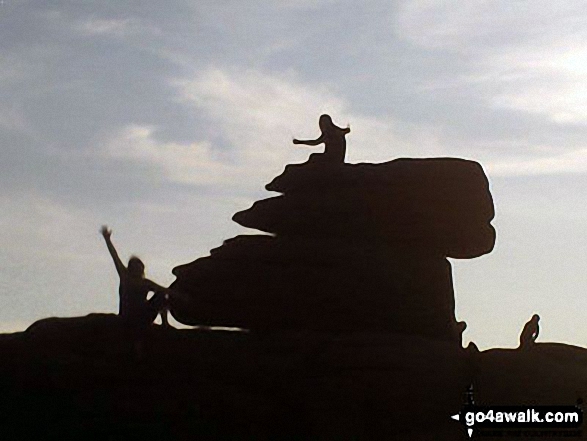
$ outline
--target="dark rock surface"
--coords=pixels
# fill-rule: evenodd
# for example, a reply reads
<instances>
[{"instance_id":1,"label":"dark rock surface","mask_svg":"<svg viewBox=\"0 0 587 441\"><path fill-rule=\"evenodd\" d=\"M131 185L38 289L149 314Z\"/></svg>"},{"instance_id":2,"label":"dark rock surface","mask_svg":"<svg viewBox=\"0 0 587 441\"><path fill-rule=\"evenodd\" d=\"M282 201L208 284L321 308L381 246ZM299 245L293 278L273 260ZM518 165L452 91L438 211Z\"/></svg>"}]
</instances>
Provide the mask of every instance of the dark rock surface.
<instances>
[{"instance_id":1,"label":"dark rock surface","mask_svg":"<svg viewBox=\"0 0 587 441\"><path fill-rule=\"evenodd\" d=\"M494 209L487 179L480 165L476 162L455 158L440 158L418 159L405 158L379 164L344 164L335 166L312 161L302 164L288 165L283 173L266 186L267 190L279 192L285 195L257 202L249 209L236 214L233 219L241 225L279 235L328 236L343 235L358 241L369 239L386 242L396 246L422 247L436 250L447 257L462 258L474 258L490 252L495 244L495 231L490 223L494 216Z\"/></svg>"},{"instance_id":2,"label":"dark rock surface","mask_svg":"<svg viewBox=\"0 0 587 441\"><path fill-rule=\"evenodd\" d=\"M512 405L536 405L540 404L557 405L574 405L578 399L587 400L587 349L559 343L534 343L530 350L522 351L515 349L492 349L481 353L478 363L480 368L476 376L476 398L478 402L489 405L507 402Z\"/></svg>"},{"instance_id":3,"label":"dark rock surface","mask_svg":"<svg viewBox=\"0 0 587 441\"><path fill-rule=\"evenodd\" d=\"M448 417L460 409L464 387L471 378L466 351L448 343L401 335L353 332L342 334L303 332L266 336L226 331L162 329L154 325L141 340L125 328L116 315L94 314L86 317L44 320L33 325L24 333L0 336L0 391L2 439L297 439L435 439L441 433L448 439L465 439L463 429ZM139 339L143 349L136 350Z\"/></svg>"},{"instance_id":4,"label":"dark rock surface","mask_svg":"<svg viewBox=\"0 0 587 441\"><path fill-rule=\"evenodd\" d=\"M559 343L534 343L528 350L510 349L492 349L479 353L474 364L474 373L475 403L480 406L560 406L571 407L576 406L582 410L584 422L579 428L541 430L537 428L524 435L528 430L518 430L478 431L479 438L491 441L517 438L528 439L539 439L543 438L559 440L578 439L587 439L587 432L585 428L585 397L587 397L587 349Z\"/></svg>"},{"instance_id":5,"label":"dark rock surface","mask_svg":"<svg viewBox=\"0 0 587 441\"><path fill-rule=\"evenodd\" d=\"M233 219L241 225L271 233L271 236L241 236L228 240L220 247L211 251L211 255L173 269L177 279L173 286L184 298L173 305L172 314L182 323L233 326L264 332L302 329L332 332L362 331L402 333L446 340L461 341L456 325L451 267L446 257L472 258L490 252L495 243L495 232L490 223L495 213L486 175L479 164L461 159L400 159L380 164L329 164L311 159L306 163L287 166L284 173L267 185L268 190L283 192L280 196L256 202L250 209L236 213Z\"/></svg>"},{"instance_id":6,"label":"dark rock surface","mask_svg":"<svg viewBox=\"0 0 587 441\"><path fill-rule=\"evenodd\" d=\"M560 344L537 344L529 351L494 349L478 353L457 348L451 343L398 334L357 332L341 333L296 332L268 335L202 329L186 330L151 328L142 337L127 330L117 315L93 314L86 317L43 320L32 325L26 332L0 336L0 422L2 440L82 440L97 439L120 440L226 440L320 439L361 440L468 440L464 428L449 417L463 408L465 385L473 383L477 405L572 405L587 392L587 349Z\"/></svg>"}]
</instances>

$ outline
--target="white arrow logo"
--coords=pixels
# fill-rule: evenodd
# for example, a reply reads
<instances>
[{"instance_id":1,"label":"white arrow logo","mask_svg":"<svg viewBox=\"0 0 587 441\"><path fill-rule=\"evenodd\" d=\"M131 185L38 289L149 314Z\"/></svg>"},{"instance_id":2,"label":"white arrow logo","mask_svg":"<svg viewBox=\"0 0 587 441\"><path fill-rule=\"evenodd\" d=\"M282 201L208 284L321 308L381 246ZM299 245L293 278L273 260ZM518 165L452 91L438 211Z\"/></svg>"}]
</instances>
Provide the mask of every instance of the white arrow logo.
<instances>
[{"instance_id":1,"label":"white arrow logo","mask_svg":"<svg viewBox=\"0 0 587 441\"><path fill-rule=\"evenodd\" d=\"M468 428L467 430L469 438L471 438L472 437L473 429L474 428ZM452 415L451 418L456 421L459 421L459 414L454 414L456 415Z\"/></svg>"}]
</instances>

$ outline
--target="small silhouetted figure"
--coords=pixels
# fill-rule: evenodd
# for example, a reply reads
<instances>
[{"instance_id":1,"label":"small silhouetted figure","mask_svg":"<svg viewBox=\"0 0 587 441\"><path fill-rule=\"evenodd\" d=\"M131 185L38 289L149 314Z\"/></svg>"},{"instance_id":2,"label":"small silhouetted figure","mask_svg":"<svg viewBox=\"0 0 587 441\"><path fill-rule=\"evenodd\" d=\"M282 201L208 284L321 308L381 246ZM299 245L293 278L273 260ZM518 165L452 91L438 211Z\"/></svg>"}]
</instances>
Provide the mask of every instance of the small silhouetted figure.
<instances>
[{"instance_id":1,"label":"small silhouetted figure","mask_svg":"<svg viewBox=\"0 0 587 441\"><path fill-rule=\"evenodd\" d=\"M153 323L158 314L161 314L163 327L168 327L166 303L167 289L144 277L144 264L138 257L133 256L129 259L127 268L121 261L116 250L111 241L111 231L106 226L102 226L101 232L111 255L120 278L119 294L120 298L119 309L119 315L124 318L127 323L133 327L141 329L148 326ZM154 292L153 296L147 300L148 292Z\"/></svg>"},{"instance_id":2,"label":"small silhouetted figure","mask_svg":"<svg viewBox=\"0 0 587 441\"><path fill-rule=\"evenodd\" d=\"M523 329L520 335L519 344L519 349L526 349L531 347L534 343L539 334L539 322L540 318L538 314L534 314L530 320L525 324Z\"/></svg>"},{"instance_id":3,"label":"small silhouetted figure","mask_svg":"<svg viewBox=\"0 0 587 441\"><path fill-rule=\"evenodd\" d=\"M324 114L319 117L319 125L321 132L321 136L314 140L302 140L294 139L293 144L301 144L311 146L316 146L323 143L325 144L325 149L323 158L326 162L333 163L344 163L346 151L346 144L345 135L350 132L350 127L345 128L341 128L335 125L329 115Z\"/></svg>"}]
</instances>

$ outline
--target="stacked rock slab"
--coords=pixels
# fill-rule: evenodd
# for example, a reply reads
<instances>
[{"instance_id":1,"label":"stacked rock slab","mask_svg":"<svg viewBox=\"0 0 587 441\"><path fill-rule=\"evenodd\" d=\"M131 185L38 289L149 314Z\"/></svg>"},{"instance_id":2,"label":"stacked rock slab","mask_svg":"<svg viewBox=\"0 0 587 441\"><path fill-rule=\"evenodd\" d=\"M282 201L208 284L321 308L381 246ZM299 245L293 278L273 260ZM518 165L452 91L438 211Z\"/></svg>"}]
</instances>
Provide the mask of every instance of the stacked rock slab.
<instances>
[{"instance_id":1,"label":"stacked rock slab","mask_svg":"<svg viewBox=\"0 0 587 441\"><path fill-rule=\"evenodd\" d=\"M307 163L286 166L285 172L265 187L282 195L255 202L251 208L235 214L233 220L244 226L265 232L271 235L242 235L226 241L209 256L173 269L177 279L173 286L185 298L173 305L172 313L180 321L187 324L234 326L261 332L296 330L336 332L354 331L387 332L414 334L441 340L459 340L454 311L454 296L451 267L446 257L473 258L492 251L496 232L490 224L495 213L486 175L478 163L455 158L399 159L379 164L328 164L315 159L320 155L313 155Z\"/></svg>"}]
</instances>

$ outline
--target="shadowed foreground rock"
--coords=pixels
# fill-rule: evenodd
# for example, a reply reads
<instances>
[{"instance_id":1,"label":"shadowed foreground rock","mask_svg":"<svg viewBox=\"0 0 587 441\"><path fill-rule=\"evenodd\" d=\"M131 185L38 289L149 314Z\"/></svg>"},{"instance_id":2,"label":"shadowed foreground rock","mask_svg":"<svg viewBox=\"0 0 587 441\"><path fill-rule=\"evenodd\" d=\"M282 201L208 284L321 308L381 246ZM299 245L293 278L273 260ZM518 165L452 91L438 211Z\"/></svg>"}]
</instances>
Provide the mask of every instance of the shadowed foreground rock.
<instances>
[{"instance_id":1,"label":"shadowed foreground rock","mask_svg":"<svg viewBox=\"0 0 587 441\"><path fill-rule=\"evenodd\" d=\"M474 378L475 396L476 404L484 406L579 406L583 411L583 416L585 420L585 397L587 397L587 349L559 343L534 343L528 350L508 349L491 349L478 354ZM572 429L549 431L545 433L538 429L521 439L554 439L558 440L579 439L587 439L587 432L584 421L581 427ZM520 430L492 430L479 433L481 439L492 441L508 439L520 438Z\"/></svg>"},{"instance_id":2,"label":"shadowed foreground rock","mask_svg":"<svg viewBox=\"0 0 587 441\"><path fill-rule=\"evenodd\" d=\"M558 343L534 343L531 350L523 351L512 349L490 349L480 354L479 363L480 368L476 376L476 396L478 401L488 405L506 402L512 405L536 405L540 404L559 405L574 405L578 399L587 400L587 352L585 348ZM507 375L502 374L507 371Z\"/></svg>"},{"instance_id":3,"label":"shadowed foreground rock","mask_svg":"<svg viewBox=\"0 0 587 441\"><path fill-rule=\"evenodd\" d=\"M456 325L451 267L446 257L473 258L492 251L496 234L490 222L495 214L486 176L478 163L452 158L426 159L400 159L380 164L330 164L314 160L320 155L313 155L308 163L287 166L284 173L267 185L267 189L284 194L257 202L249 209L235 214L233 219L241 225L274 234L241 236L228 240L220 247L211 251L211 255L174 269L177 280L172 286L189 298L189 302L176 302L172 314L183 323L234 326L262 332L277 332L288 330L397 332L444 340L461 341Z\"/></svg>"},{"instance_id":4,"label":"shadowed foreground rock","mask_svg":"<svg viewBox=\"0 0 587 441\"><path fill-rule=\"evenodd\" d=\"M279 337L206 330L165 330L153 325L143 355L137 356L134 341L116 315L94 314L86 317L42 320L23 333L0 335L0 424L3 440L77 440L97 439L120 440L329 439L352 440L467 440L464 429L449 417L462 409L464 384L474 383L476 404L515 405L571 405L586 395L587 349L559 344L537 344L529 351L495 349L475 354L455 347L450 343L402 335L355 332L347 334L288 333ZM476 374L471 378L471 356L476 360Z\"/></svg>"},{"instance_id":5,"label":"shadowed foreground rock","mask_svg":"<svg viewBox=\"0 0 587 441\"><path fill-rule=\"evenodd\" d=\"M0 336L0 390L2 439L382 439L431 440L444 433L447 439L462 439L463 429L448 417L459 410L469 370L465 351L449 343L399 335L356 332L345 334L311 333L299 332L270 337L237 332L163 329L153 325L143 355L137 356L132 335L127 332L116 315L94 314L86 317L66 319L48 319L34 324L24 333Z\"/></svg>"}]
</instances>

